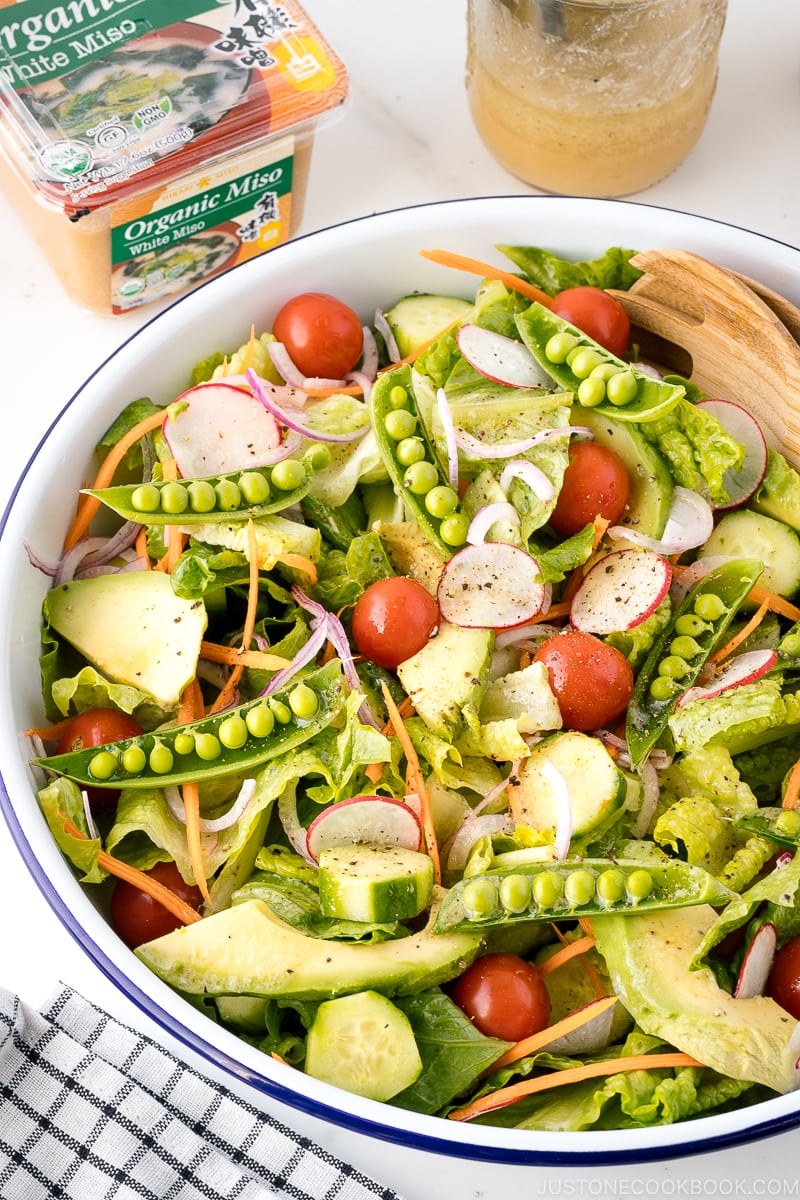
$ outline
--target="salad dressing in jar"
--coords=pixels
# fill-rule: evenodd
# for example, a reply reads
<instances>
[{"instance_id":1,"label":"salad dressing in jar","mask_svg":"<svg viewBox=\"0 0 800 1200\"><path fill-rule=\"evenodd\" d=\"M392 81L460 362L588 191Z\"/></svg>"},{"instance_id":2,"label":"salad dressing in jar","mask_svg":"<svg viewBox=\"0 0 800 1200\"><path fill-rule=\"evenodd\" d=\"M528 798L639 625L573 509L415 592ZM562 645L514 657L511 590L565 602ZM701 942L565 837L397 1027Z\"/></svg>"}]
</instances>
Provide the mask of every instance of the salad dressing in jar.
<instances>
[{"instance_id":1,"label":"salad dressing in jar","mask_svg":"<svg viewBox=\"0 0 800 1200\"><path fill-rule=\"evenodd\" d=\"M705 125L717 80L717 53L726 13L726 0L469 0L467 90L472 117L482 139L499 163L527 183L547 191L578 195L621 196L646 188L673 171L695 145Z\"/></svg>"}]
</instances>

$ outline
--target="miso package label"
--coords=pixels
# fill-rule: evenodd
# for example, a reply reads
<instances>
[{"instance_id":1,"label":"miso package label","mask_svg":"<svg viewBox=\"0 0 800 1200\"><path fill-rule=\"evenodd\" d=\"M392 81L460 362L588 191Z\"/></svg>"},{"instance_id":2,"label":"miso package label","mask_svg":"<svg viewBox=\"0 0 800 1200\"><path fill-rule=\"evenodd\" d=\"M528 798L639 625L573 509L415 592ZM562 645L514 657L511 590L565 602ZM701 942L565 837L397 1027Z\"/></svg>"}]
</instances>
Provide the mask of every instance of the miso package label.
<instances>
[{"instance_id":1,"label":"miso package label","mask_svg":"<svg viewBox=\"0 0 800 1200\"><path fill-rule=\"evenodd\" d=\"M293 137L287 136L263 149L241 156L113 206L111 232L111 305L117 314L166 297L285 241L289 235L293 168Z\"/></svg>"},{"instance_id":2,"label":"miso package label","mask_svg":"<svg viewBox=\"0 0 800 1200\"><path fill-rule=\"evenodd\" d=\"M347 85L345 69L294 0L234 0L214 5L207 0L72 0L59 4L33 0L3 5L0 0L0 87L5 105L0 122L36 188L74 217L135 190L166 179L301 125L306 127L345 99Z\"/></svg>"}]
</instances>

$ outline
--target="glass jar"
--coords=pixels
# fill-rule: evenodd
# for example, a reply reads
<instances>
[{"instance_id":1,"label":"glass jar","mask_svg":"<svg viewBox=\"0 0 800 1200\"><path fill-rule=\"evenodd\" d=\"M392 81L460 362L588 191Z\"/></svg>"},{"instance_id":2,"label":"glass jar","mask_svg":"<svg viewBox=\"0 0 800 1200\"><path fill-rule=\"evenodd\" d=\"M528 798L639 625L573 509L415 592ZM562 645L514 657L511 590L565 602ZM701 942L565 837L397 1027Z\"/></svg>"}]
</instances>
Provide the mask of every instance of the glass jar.
<instances>
[{"instance_id":1,"label":"glass jar","mask_svg":"<svg viewBox=\"0 0 800 1200\"><path fill-rule=\"evenodd\" d=\"M658 182L682 162L702 133L716 86L718 50L726 15L726 0L468 0L467 93L473 120L484 143L501 165L526 182L543 190L565 194L612 197L633 193Z\"/></svg>"}]
</instances>

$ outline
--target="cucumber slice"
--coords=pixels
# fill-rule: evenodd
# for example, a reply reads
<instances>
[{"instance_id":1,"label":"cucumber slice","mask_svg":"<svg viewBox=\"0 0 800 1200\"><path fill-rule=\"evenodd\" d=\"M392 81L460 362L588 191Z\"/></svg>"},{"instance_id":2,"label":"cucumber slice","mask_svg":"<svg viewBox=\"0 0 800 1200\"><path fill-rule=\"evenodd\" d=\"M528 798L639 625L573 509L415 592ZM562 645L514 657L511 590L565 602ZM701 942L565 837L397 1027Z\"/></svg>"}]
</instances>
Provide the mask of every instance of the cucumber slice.
<instances>
[{"instance_id":1,"label":"cucumber slice","mask_svg":"<svg viewBox=\"0 0 800 1200\"><path fill-rule=\"evenodd\" d=\"M764 565L764 573L759 582L769 589L790 599L800 588L800 535L779 520L743 509L723 515L706 543L699 552L699 556L727 556L735 559L746 558L761 561Z\"/></svg>"},{"instance_id":2,"label":"cucumber slice","mask_svg":"<svg viewBox=\"0 0 800 1200\"><path fill-rule=\"evenodd\" d=\"M385 315L395 337L401 356L405 357L415 352L469 312L473 306L470 302L460 298L431 294L411 294L399 300Z\"/></svg>"},{"instance_id":3,"label":"cucumber slice","mask_svg":"<svg viewBox=\"0 0 800 1200\"><path fill-rule=\"evenodd\" d=\"M322 912L328 916L370 923L394 921L415 917L427 907L431 898L434 881L433 863L429 855L399 846L378 846L367 842L322 850L319 860L319 893Z\"/></svg>"},{"instance_id":4,"label":"cucumber slice","mask_svg":"<svg viewBox=\"0 0 800 1200\"><path fill-rule=\"evenodd\" d=\"M406 1015L385 997L373 991L366 991L322 1002L307 1036L305 1070L308 1075L369 1099L387 1101L411 1085L421 1073L422 1062L409 1020Z\"/></svg>"},{"instance_id":5,"label":"cucumber slice","mask_svg":"<svg viewBox=\"0 0 800 1200\"><path fill-rule=\"evenodd\" d=\"M581 732L571 731L546 739L533 747L511 789L512 811L527 824L536 829L556 829L559 822L558 801L545 762L555 766L567 782L572 812L572 839L599 831L613 822L624 804L627 792L627 782L600 741Z\"/></svg>"}]
</instances>

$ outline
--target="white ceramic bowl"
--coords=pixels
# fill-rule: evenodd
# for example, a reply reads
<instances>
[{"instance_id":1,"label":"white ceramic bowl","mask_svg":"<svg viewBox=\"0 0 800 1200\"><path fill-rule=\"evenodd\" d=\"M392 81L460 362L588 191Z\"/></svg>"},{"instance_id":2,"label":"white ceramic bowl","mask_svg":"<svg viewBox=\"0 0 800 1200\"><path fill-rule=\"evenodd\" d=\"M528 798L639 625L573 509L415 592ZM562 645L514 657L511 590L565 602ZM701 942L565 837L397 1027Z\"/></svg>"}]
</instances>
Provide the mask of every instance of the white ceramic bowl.
<instances>
[{"instance_id":1,"label":"white ceramic bowl","mask_svg":"<svg viewBox=\"0 0 800 1200\"><path fill-rule=\"evenodd\" d=\"M417 254L421 248L443 247L509 267L493 248L496 243L539 245L574 258L594 257L612 244L638 248L682 247L759 279L800 304L800 250L726 224L640 204L554 197L508 197L457 201L408 208L358 220L297 239L206 284L161 313L109 357L64 406L18 481L0 527L0 693L4 698L0 728L1 806L16 846L49 904L82 948L126 996L171 1034L217 1067L266 1094L310 1114L367 1135L423 1150L487 1161L562 1166L653 1161L748 1142L800 1124L800 1092L722 1115L671 1126L617 1132L546 1134L492 1128L415 1115L347 1094L273 1061L206 1018L153 976L117 938L58 852L38 808L20 731L41 722L38 662L40 644L39 617L46 579L27 561L26 542L45 560L57 558L77 490L88 473L87 452L127 401L144 394L166 404L184 388L190 366L216 349L240 345L252 324L265 329L281 303L300 291L317 290L340 295L368 319L378 305L386 306L414 289L471 295L477 281L429 263Z\"/></svg>"}]
</instances>

